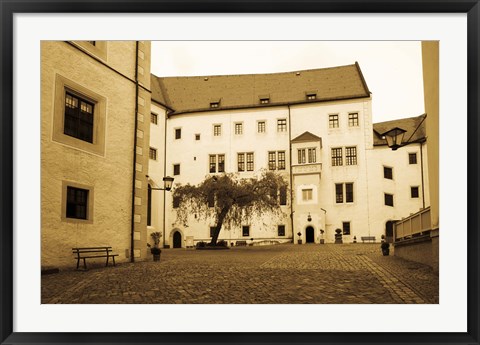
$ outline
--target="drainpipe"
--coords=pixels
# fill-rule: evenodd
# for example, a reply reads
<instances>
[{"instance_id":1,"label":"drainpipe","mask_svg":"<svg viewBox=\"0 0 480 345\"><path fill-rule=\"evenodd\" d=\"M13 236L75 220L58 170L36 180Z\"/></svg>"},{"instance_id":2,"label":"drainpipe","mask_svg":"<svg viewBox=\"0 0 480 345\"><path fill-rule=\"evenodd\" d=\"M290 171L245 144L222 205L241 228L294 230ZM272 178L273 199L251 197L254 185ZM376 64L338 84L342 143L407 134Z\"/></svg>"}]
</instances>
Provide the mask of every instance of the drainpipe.
<instances>
[{"instance_id":1,"label":"drainpipe","mask_svg":"<svg viewBox=\"0 0 480 345\"><path fill-rule=\"evenodd\" d=\"M135 191L136 169L136 152L137 140L138 102L139 85L138 82L138 41L136 41L136 47L135 70L135 108L134 131L133 159L133 171L132 184L131 223L131 248L130 252L131 262L135 262L134 253L134 231L135 201Z\"/></svg>"},{"instance_id":2,"label":"drainpipe","mask_svg":"<svg viewBox=\"0 0 480 345\"><path fill-rule=\"evenodd\" d=\"M424 179L423 156L423 148L422 150L423 145L424 144L420 143L420 151L421 169L421 175L422 193L422 201L423 209L425 209L425 202L424 185Z\"/></svg>"},{"instance_id":3,"label":"drainpipe","mask_svg":"<svg viewBox=\"0 0 480 345\"><path fill-rule=\"evenodd\" d=\"M288 109L288 115L289 137L289 162L290 170L289 174L290 182L290 217L292 233L292 241L294 244L294 240L295 234L294 227L293 214L294 216L293 203L293 184L292 163L292 154L291 133L291 112L290 105L287 105Z\"/></svg>"},{"instance_id":4,"label":"drainpipe","mask_svg":"<svg viewBox=\"0 0 480 345\"><path fill-rule=\"evenodd\" d=\"M166 162L167 158L166 155L167 149L166 151L167 139L167 121L168 113L167 115L168 110L167 109L165 113L164 128L164 167L163 176L167 176L166 171ZM163 190L163 237L162 235L163 241L163 248L165 248L165 239L166 233L165 229L166 225L166 192L167 191Z\"/></svg>"}]
</instances>

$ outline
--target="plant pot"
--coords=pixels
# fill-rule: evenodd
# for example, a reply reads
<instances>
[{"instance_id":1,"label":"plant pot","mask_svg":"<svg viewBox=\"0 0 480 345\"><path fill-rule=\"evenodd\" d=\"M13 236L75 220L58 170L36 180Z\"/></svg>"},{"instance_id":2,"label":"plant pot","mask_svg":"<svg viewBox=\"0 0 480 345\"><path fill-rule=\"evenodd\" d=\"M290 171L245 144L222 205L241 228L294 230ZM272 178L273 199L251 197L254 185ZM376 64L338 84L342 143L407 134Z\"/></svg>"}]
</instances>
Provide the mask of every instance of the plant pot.
<instances>
[{"instance_id":1,"label":"plant pot","mask_svg":"<svg viewBox=\"0 0 480 345\"><path fill-rule=\"evenodd\" d=\"M160 254L153 254L153 261L160 261Z\"/></svg>"},{"instance_id":2,"label":"plant pot","mask_svg":"<svg viewBox=\"0 0 480 345\"><path fill-rule=\"evenodd\" d=\"M325 242L325 240L324 239L320 239L320 244L324 244Z\"/></svg>"},{"instance_id":3,"label":"plant pot","mask_svg":"<svg viewBox=\"0 0 480 345\"><path fill-rule=\"evenodd\" d=\"M389 249L388 248L386 249L382 249L383 256L388 256L389 254Z\"/></svg>"},{"instance_id":4,"label":"plant pot","mask_svg":"<svg viewBox=\"0 0 480 345\"><path fill-rule=\"evenodd\" d=\"M298 244L302 244L302 240L300 238L298 241Z\"/></svg>"}]
</instances>

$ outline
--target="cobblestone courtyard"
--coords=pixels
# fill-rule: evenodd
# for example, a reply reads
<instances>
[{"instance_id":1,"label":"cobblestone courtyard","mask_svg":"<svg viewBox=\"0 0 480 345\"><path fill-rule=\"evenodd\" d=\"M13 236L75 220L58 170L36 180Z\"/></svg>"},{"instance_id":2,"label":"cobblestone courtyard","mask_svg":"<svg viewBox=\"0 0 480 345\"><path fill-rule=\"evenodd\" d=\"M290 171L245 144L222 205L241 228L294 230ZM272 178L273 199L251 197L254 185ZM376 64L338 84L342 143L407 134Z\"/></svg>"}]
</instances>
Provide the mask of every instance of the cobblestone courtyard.
<instances>
[{"instance_id":1,"label":"cobblestone courtyard","mask_svg":"<svg viewBox=\"0 0 480 345\"><path fill-rule=\"evenodd\" d=\"M56 274L42 276L42 303L107 303L149 303L172 304L176 303L275 304L289 303L294 304L312 303L317 304L398 303L438 303L438 277L430 267L393 256L381 256L380 244L352 244L298 245L287 244L272 246L242 247L214 251L187 249L166 249L162 251L160 262L141 262L120 264L115 267L92 268L86 271L66 270ZM72 268L76 264L72 258Z\"/></svg>"}]
</instances>

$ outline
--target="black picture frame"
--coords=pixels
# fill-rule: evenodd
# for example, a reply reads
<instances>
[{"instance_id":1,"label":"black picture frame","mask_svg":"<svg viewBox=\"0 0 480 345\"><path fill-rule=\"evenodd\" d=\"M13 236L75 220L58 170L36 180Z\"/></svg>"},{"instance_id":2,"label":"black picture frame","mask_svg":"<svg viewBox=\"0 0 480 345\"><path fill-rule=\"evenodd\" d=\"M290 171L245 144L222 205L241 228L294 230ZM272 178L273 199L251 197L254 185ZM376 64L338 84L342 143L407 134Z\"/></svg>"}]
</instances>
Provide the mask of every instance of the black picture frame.
<instances>
[{"instance_id":1,"label":"black picture frame","mask_svg":"<svg viewBox=\"0 0 480 345\"><path fill-rule=\"evenodd\" d=\"M1 106L0 129L1 148L0 153L1 170L0 174L0 261L0 339L3 344L171 344L222 343L251 344L281 343L286 344L314 344L318 343L345 344L479 344L479 235L479 213L476 208L480 192L478 180L479 132L480 134L478 100L480 96L479 87L479 26L480 5L478 0L422 0L400 1L370 0L365 1L341 0L271 0L231 0L213 0L185 1L165 0L135 1L85 0L73 2L65 0L36 1L0 0L1 30L0 54L1 64L1 79L0 102ZM61 333L13 333L13 201L13 182L15 177L13 167L13 18L16 13L81 13L121 13L226 13L230 12L247 13L348 13L467 13L468 23L468 207L468 299L467 332L463 333L178 333Z\"/></svg>"}]
</instances>

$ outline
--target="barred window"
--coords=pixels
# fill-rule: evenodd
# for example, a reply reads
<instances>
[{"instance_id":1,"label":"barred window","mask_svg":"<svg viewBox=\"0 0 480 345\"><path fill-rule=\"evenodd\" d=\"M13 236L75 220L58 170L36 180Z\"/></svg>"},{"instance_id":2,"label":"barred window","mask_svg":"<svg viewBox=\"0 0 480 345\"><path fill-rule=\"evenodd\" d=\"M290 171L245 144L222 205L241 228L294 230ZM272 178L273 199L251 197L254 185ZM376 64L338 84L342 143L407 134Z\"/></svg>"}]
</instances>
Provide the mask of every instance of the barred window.
<instances>
[{"instance_id":1,"label":"barred window","mask_svg":"<svg viewBox=\"0 0 480 345\"><path fill-rule=\"evenodd\" d=\"M94 104L80 97L67 92L65 98L64 130L64 134L68 135L87 142L93 143L94 108Z\"/></svg>"},{"instance_id":2,"label":"barred window","mask_svg":"<svg viewBox=\"0 0 480 345\"><path fill-rule=\"evenodd\" d=\"M156 124L158 124L158 115L154 113L151 113L151 119L150 117L151 123Z\"/></svg>"},{"instance_id":3,"label":"barred window","mask_svg":"<svg viewBox=\"0 0 480 345\"><path fill-rule=\"evenodd\" d=\"M342 183L340 184L335 184L336 204L337 203L343 203L343 185Z\"/></svg>"},{"instance_id":4,"label":"barred window","mask_svg":"<svg viewBox=\"0 0 480 345\"><path fill-rule=\"evenodd\" d=\"M238 135L243 134L243 124L241 123L235 123L235 134Z\"/></svg>"},{"instance_id":5,"label":"barred window","mask_svg":"<svg viewBox=\"0 0 480 345\"><path fill-rule=\"evenodd\" d=\"M342 148L333 148L331 149L332 161L332 166L341 166L343 165Z\"/></svg>"},{"instance_id":6,"label":"barred window","mask_svg":"<svg viewBox=\"0 0 480 345\"><path fill-rule=\"evenodd\" d=\"M417 164L417 154L415 153L409 153L409 164Z\"/></svg>"},{"instance_id":7,"label":"barred window","mask_svg":"<svg viewBox=\"0 0 480 345\"><path fill-rule=\"evenodd\" d=\"M157 149L150 147L149 150L149 158L153 160L157 160Z\"/></svg>"},{"instance_id":8,"label":"barred window","mask_svg":"<svg viewBox=\"0 0 480 345\"><path fill-rule=\"evenodd\" d=\"M66 218L87 219L88 201L88 190L69 186L68 185L67 190Z\"/></svg>"},{"instance_id":9,"label":"barred window","mask_svg":"<svg viewBox=\"0 0 480 345\"><path fill-rule=\"evenodd\" d=\"M254 169L254 154L252 153L248 153L246 154L247 158L247 171L253 171Z\"/></svg>"},{"instance_id":10,"label":"barred window","mask_svg":"<svg viewBox=\"0 0 480 345\"><path fill-rule=\"evenodd\" d=\"M339 118L338 114L334 115L329 115L329 128L338 128L339 126Z\"/></svg>"},{"instance_id":11,"label":"barred window","mask_svg":"<svg viewBox=\"0 0 480 345\"><path fill-rule=\"evenodd\" d=\"M276 152L274 151L270 152L268 152L268 160L269 160L268 164L269 170L275 170L276 168Z\"/></svg>"},{"instance_id":12,"label":"barred window","mask_svg":"<svg viewBox=\"0 0 480 345\"><path fill-rule=\"evenodd\" d=\"M311 163L316 163L316 148L309 148L308 151L308 162Z\"/></svg>"},{"instance_id":13,"label":"barred window","mask_svg":"<svg viewBox=\"0 0 480 345\"><path fill-rule=\"evenodd\" d=\"M213 128L214 136L220 136L221 134L221 125L214 125Z\"/></svg>"},{"instance_id":14,"label":"barred window","mask_svg":"<svg viewBox=\"0 0 480 345\"><path fill-rule=\"evenodd\" d=\"M181 128L177 128L176 130L175 128L175 139L181 139Z\"/></svg>"},{"instance_id":15,"label":"barred window","mask_svg":"<svg viewBox=\"0 0 480 345\"><path fill-rule=\"evenodd\" d=\"M357 126L359 125L358 114L359 113L350 113L348 116L349 125L350 127Z\"/></svg>"},{"instance_id":16,"label":"barred window","mask_svg":"<svg viewBox=\"0 0 480 345\"><path fill-rule=\"evenodd\" d=\"M277 131L280 132L286 132L287 128L286 123L286 119L278 119L277 122Z\"/></svg>"},{"instance_id":17,"label":"barred window","mask_svg":"<svg viewBox=\"0 0 480 345\"><path fill-rule=\"evenodd\" d=\"M238 172L242 172L245 171L245 154L243 153L238 153L237 156L237 158Z\"/></svg>"},{"instance_id":18,"label":"barred window","mask_svg":"<svg viewBox=\"0 0 480 345\"><path fill-rule=\"evenodd\" d=\"M306 154L305 149L298 149L298 164L305 164L306 162Z\"/></svg>"},{"instance_id":19,"label":"barred window","mask_svg":"<svg viewBox=\"0 0 480 345\"><path fill-rule=\"evenodd\" d=\"M278 151L278 170L285 170L286 165L285 164L285 151Z\"/></svg>"},{"instance_id":20,"label":"barred window","mask_svg":"<svg viewBox=\"0 0 480 345\"><path fill-rule=\"evenodd\" d=\"M258 133L264 133L266 130L266 125L265 121L259 121L257 124L257 129Z\"/></svg>"},{"instance_id":21,"label":"barred window","mask_svg":"<svg viewBox=\"0 0 480 345\"><path fill-rule=\"evenodd\" d=\"M345 150L346 165L357 165L357 154L356 147L346 147Z\"/></svg>"}]
</instances>

